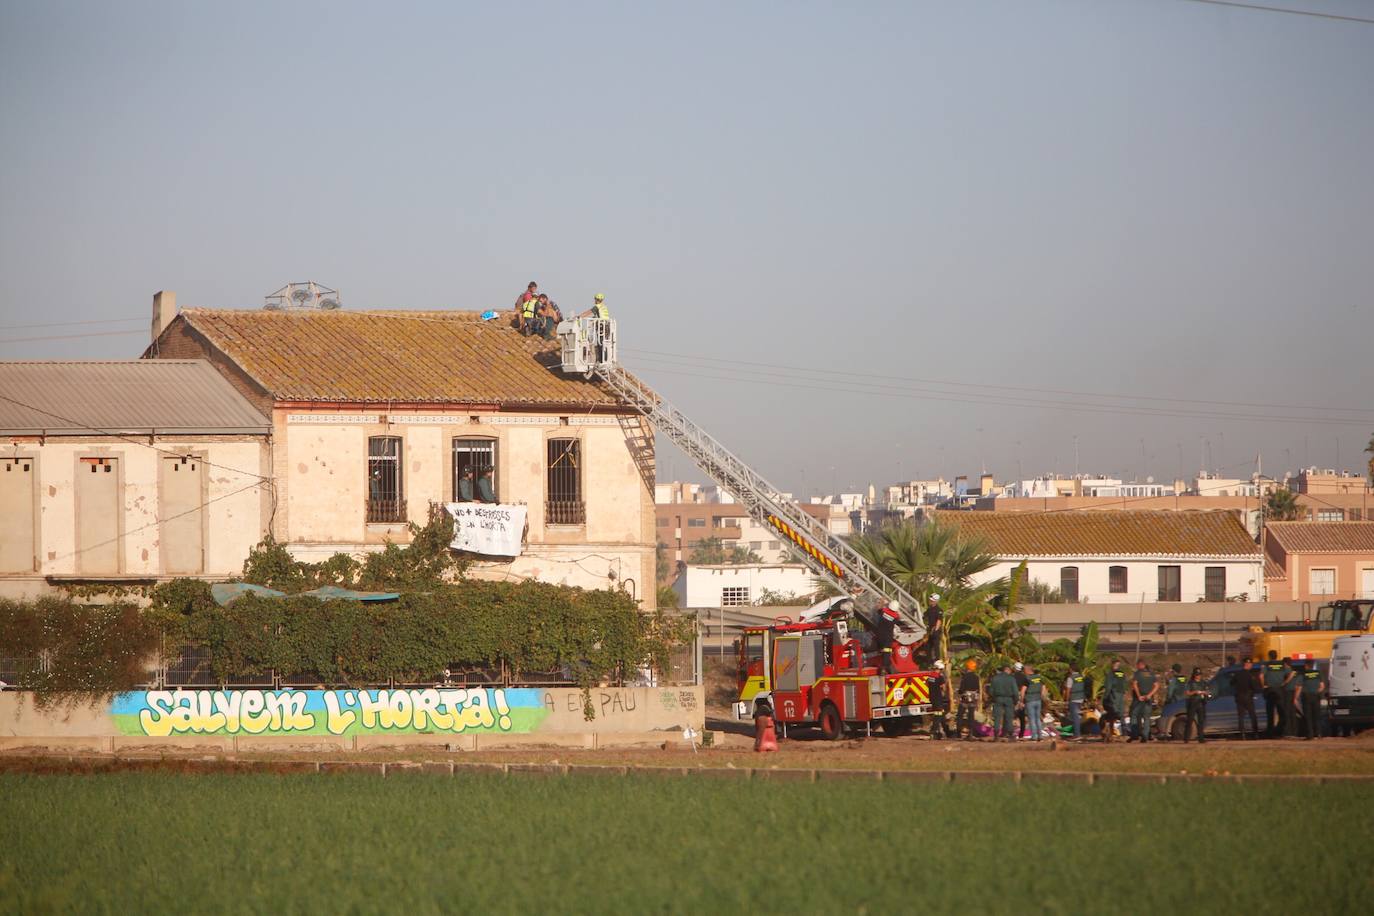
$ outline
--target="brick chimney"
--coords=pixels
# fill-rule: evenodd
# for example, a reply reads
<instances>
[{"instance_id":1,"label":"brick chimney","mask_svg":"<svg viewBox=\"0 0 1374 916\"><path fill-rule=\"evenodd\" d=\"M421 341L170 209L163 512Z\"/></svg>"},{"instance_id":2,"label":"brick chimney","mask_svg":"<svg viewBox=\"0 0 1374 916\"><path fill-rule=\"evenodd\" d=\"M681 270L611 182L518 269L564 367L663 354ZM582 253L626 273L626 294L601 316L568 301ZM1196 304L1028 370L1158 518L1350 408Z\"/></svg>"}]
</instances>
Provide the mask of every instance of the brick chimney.
<instances>
[{"instance_id":1,"label":"brick chimney","mask_svg":"<svg viewBox=\"0 0 1374 916\"><path fill-rule=\"evenodd\" d=\"M160 335L177 315L176 294L172 291L158 291L153 298L151 333L151 343L156 343Z\"/></svg>"}]
</instances>

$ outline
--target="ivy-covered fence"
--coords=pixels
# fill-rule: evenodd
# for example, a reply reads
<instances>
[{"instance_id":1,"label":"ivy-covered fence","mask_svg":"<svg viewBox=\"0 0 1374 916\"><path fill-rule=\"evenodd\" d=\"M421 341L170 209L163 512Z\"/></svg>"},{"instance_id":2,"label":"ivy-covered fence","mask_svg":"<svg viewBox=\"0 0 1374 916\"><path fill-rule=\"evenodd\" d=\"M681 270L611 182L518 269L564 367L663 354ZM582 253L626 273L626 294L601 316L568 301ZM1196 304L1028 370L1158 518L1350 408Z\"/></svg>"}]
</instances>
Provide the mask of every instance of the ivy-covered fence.
<instances>
[{"instance_id":1,"label":"ivy-covered fence","mask_svg":"<svg viewBox=\"0 0 1374 916\"><path fill-rule=\"evenodd\" d=\"M582 589L530 581L509 583L466 580L460 560L450 555L444 517L433 517L424 528L415 527L410 548L390 547L360 562L341 554L321 564L297 563L281 546L266 540L247 559L243 580L289 593L285 599L246 594L226 606L217 605L206 582L179 578L136 597L119 591L79 597L104 603L83 604L71 596L26 602L0 601L0 680L35 692L42 701L123 692L152 682L159 671L175 673L179 685L289 684L352 687L440 683L448 680L511 684L561 682L584 687L633 681L642 670L667 671L671 652L691 644L694 622L640 610L625 592ZM327 584L402 592L398 601L379 603L320 599L295 593Z\"/></svg>"}]
</instances>

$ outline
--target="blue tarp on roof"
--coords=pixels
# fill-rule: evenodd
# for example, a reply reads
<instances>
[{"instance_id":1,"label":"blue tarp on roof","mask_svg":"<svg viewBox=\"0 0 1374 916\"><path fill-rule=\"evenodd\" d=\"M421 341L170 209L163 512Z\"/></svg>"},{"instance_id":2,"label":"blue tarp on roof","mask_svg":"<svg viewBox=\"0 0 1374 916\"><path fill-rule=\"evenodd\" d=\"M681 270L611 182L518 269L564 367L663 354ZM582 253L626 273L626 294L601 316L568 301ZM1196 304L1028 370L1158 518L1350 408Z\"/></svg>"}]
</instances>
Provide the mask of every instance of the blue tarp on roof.
<instances>
[{"instance_id":1,"label":"blue tarp on roof","mask_svg":"<svg viewBox=\"0 0 1374 916\"><path fill-rule=\"evenodd\" d=\"M390 592L363 592L330 585L300 593L322 601L337 599L370 602L381 602L398 600L401 594ZM225 606L246 594L275 598L289 597L286 593L262 586L246 583L216 583L211 586L212 595L217 604Z\"/></svg>"}]
</instances>

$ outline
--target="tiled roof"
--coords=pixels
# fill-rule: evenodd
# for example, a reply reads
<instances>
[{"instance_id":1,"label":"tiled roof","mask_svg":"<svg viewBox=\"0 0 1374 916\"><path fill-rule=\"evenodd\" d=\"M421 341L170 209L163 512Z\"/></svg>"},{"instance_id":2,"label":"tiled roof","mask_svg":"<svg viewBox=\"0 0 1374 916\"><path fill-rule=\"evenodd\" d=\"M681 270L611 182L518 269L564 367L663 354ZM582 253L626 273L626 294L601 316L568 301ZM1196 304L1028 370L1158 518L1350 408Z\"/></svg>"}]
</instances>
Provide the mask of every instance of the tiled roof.
<instances>
[{"instance_id":1,"label":"tiled roof","mask_svg":"<svg viewBox=\"0 0 1374 916\"><path fill-rule=\"evenodd\" d=\"M1264 578L1267 580L1282 580L1286 578L1287 574L1284 566L1272 557L1266 556L1264 566Z\"/></svg>"},{"instance_id":2,"label":"tiled roof","mask_svg":"<svg viewBox=\"0 0 1374 916\"><path fill-rule=\"evenodd\" d=\"M560 374L558 344L520 335L503 319L483 323L475 312L353 311L287 311L184 309L178 318L202 335L278 400L381 403L386 401L533 406L608 407L618 403L599 383Z\"/></svg>"},{"instance_id":3,"label":"tiled roof","mask_svg":"<svg viewBox=\"0 0 1374 916\"><path fill-rule=\"evenodd\" d=\"M213 433L268 434L271 423L247 402L209 363L202 360L135 360L127 361L34 361L0 362L0 434L86 435L104 433Z\"/></svg>"},{"instance_id":4,"label":"tiled roof","mask_svg":"<svg viewBox=\"0 0 1374 916\"><path fill-rule=\"evenodd\" d=\"M1242 556L1258 558L1259 549L1235 514L1227 511L1149 511L1103 510L1096 511L1050 512L943 511L936 514L941 522L956 524L962 531L983 536L997 555L1009 558L1091 556L1095 557Z\"/></svg>"},{"instance_id":5,"label":"tiled roof","mask_svg":"<svg viewBox=\"0 0 1374 916\"><path fill-rule=\"evenodd\" d=\"M1267 526L1268 537L1272 538L1288 553L1340 553L1345 552L1374 553L1374 522L1271 522Z\"/></svg>"}]
</instances>

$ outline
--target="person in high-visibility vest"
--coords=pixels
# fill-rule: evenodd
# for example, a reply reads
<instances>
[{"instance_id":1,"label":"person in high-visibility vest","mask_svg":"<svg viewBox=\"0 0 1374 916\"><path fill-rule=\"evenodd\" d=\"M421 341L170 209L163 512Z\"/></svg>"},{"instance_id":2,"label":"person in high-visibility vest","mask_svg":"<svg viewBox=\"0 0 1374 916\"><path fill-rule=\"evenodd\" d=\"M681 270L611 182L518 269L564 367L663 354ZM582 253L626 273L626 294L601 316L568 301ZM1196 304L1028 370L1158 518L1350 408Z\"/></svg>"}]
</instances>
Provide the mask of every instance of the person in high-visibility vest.
<instances>
[{"instance_id":1,"label":"person in high-visibility vest","mask_svg":"<svg viewBox=\"0 0 1374 916\"><path fill-rule=\"evenodd\" d=\"M605 298L604 294L597 293L594 298L594 305L590 308L582 313L579 317L594 317L599 319L606 320L610 318L609 308L604 303Z\"/></svg>"},{"instance_id":2,"label":"person in high-visibility vest","mask_svg":"<svg viewBox=\"0 0 1374 916\"><path fill-rule=\"evenodd\" d=\"M515 324L522 334L528 335L533 329L539 297L538 288L536 281L531 281L528 285L526 291L519 296L515 303Z\"/></svg>"}]
</instances>

